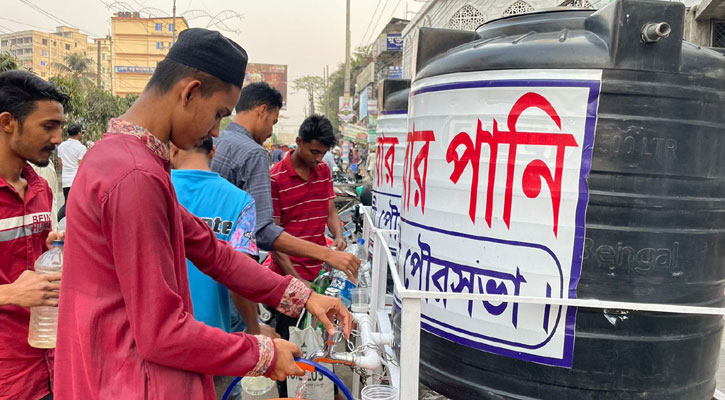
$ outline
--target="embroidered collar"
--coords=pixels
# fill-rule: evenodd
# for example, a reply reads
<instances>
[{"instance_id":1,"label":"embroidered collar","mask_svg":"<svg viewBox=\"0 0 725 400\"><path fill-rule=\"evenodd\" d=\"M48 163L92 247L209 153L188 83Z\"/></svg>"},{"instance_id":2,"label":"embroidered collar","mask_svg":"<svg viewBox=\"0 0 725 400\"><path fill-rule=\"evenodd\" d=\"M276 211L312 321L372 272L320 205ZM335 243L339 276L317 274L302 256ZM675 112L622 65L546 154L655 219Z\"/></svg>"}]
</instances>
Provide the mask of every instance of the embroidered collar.
<instances>
[{"instance_id":1,"label":"embroidered collar","mask_svg":"<svg viewBox=\"0 0 725 400\"><path fill-rule=\"evenodd\" d=\"M169 161L169 150L167 145L154 136L145 128L133 124L118 118L112 118L109 123L108 134L126 134L134 136L145 142L147 147L156 155L166 161Z\"/></svg>"}]
</instances>

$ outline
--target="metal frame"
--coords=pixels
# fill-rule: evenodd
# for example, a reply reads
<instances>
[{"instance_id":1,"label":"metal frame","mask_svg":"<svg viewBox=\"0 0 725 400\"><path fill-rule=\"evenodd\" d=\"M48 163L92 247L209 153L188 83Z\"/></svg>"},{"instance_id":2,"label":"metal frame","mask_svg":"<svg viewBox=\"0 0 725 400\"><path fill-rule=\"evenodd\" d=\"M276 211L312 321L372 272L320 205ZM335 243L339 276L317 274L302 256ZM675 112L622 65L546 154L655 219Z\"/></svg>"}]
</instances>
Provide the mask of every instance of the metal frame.
<instances>
[{"instance_id":1,"label":"metal frame","mask_svg":"<svg viewBox=\"0 0 725 400\"><path fill-rule=\"evenodd\" d=\"M370 207L363 207L365 217L364 222L363 237L367 243L372 235L375 241L372 261L372 278L370 314L372 320L377 322L377 328L382 333L392 333L389 317L391 308L385 305L387 272L389 267L396 290L402 302L401 345L399 366L385 361L390 375L392 385L398 388L400 395L399 400L418 400L420 347L421 306L423 299L458 299L497 302L511 302L523 304L546 304L601 309L614 309L689 314L712 315L725 315L725 308L705 307L610 301L591 299L563 299L470 293L449 293L408 290L402 285L398 273L397 262L392 255L388 246L390 234L398 231L375 228L372 222ZM723 398L721 392L715 391L715 398ZM392 354L392 349L386 346L385 351Z\"/></svg>"}]
</instances>

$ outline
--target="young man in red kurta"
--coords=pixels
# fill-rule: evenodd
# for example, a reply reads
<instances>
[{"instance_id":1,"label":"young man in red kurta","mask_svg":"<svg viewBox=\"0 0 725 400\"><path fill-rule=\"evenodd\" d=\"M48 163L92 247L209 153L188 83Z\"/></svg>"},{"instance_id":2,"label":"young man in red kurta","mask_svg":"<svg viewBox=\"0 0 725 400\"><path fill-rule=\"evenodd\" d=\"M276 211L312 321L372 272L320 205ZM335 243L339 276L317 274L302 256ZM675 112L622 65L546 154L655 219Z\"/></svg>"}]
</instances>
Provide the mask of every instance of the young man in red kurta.
<instances>
[{"instance_id":1,"label":"young man in red kurta","mask_svg":"<svg viewBox=\"0 0 725 400\"><path fill-rule=\"evenodd\" d=\"M51 227L51 214L53 193L47 182L38 176L28 162L41 166L48 166L50 154L61 141L61 126L65 119L63 104L67 97L53 85L29 72L16 70L0 74L0 400L27 400L50 399L53 358L53 350L31 348L28 343L29 307L40 306L56 306L58 283L52 283L60 278L60 274L39 275L33 271L35 260L48 248L46 243Z\"/></svg>"},{"instance_id":2,"label":"young man in red kurta","mask_svg":"<svg viewBox=\"0 0 725 400\"><path fill-rule=\"evenodd\" d=\"M350 315L338 300L314 294L300 281L275 275L216 237L208 225L179 205L169 176L168 141L183 150L199 144L207 135L218 136L220 120L230 114L239 97L247 59L244 49L216 32L196 28L183 31L167 56L157 67L143 94L125 115L109 123L108 134L86 154L67 207L68 222L60 303L55 376L55 400L96 399L216 399L212 375L266 375L281 381L289 375L303 375L292 358L300 353L297 346L283 340L243 334L229 334L194 320L186 267L186 257L203 272L249 300L270 304L287 315L298 315L304 307L323 322L328 330L334 329L328 318L337 317L349 333Z\"/></svg>"}]
</instances>

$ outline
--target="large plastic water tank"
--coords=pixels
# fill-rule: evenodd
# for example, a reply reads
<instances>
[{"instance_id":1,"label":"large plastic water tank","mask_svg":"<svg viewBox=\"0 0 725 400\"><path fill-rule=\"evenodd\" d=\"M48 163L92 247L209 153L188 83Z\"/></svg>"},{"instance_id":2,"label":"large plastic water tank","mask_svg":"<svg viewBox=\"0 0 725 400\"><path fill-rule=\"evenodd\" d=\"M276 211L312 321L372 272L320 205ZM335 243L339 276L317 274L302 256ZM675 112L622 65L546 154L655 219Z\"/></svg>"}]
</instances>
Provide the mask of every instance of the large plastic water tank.
<instances>
[{"instance_id":1,"label":"large plastic water tank","mask_svg":"<svg viewBox=\"0 0 725 400\"><path fill-rule=\"evenodd\" d=\"M386 79L380 82L378 93L382 101L382 111L377 121L376 156L376 166L373 175L372 217L375 228L397 231L400 213L400 199L402 195L402 186L403 164L405 153L405 144L407 132L407 110L410 81L401 79ZM397 256L397 235L392 235L389 244L392 255Z\"/></svg>"},{"instance_id":2,"label":"large plastic water tank","mask_svg":"<svg viewBox=\"0 0 725 400\"><path fill-rule=\"evenodd\" d=\"M678 2L619 0L597 11L575 10L543 12L506 18L482 25L476 32L420 29L414 79L411 89L401 211L399 262L405 287L416 290L470 292L558 298L580 298L718 307L723 305L725 267L725 57L719 53L682 41L684 5ZM454 399L613 399L708 400L713 396L723 324L722 317L457 300L428 300L422 307L421 380L432 388Z\"/></svg>"},{"instance_id":3,"label":"large plastic water tank","mask_svg":"<svg viewBox=\"0 0 725 400\"><path fill-rule=\"evenodd\" d=\"M395 231L399 230L400 207L403 185L402 179L407 133L408 101L410 81L401 79L385 79L379 83L378 95L382 102L382 110L377 122L376 159L376 167L373 178L373 194L372 211L373 223L377 228ZM401 318L400 312L401 306L399 297L394 287L389 270L387 284L387 292L393 291L393 306L392 317L394 344L394 351L399 355L400 331ZM397 234L391 234L387 236L391 255L397 256L399 239ZM371 242L374 247L374 237L371 237Z\"/></svg>"}]
</instances>

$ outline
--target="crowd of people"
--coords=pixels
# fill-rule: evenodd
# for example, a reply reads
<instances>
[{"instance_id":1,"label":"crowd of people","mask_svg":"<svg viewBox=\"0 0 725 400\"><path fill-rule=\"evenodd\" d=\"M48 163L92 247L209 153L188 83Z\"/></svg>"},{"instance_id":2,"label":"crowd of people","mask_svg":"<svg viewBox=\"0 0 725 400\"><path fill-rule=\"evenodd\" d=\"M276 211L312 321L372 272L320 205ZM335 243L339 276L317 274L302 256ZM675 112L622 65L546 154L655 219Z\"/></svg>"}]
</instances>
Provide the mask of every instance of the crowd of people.
<instances>
[{"instance_id":1,"label":"crowd of people","mask_svg":"<svg viewBox=\"0 0 725 400\"><path fill-rule=\"evenodd\" d=\"M242 47L217 32L196 28L183 31L163 61L157 66L143 93L126 113L110 121L105 137L88 150L81 144L82 126L68 125L69 139L57 148L65 205L59 216L66 219L66 232L53 232L53 189L30 165L45 169L55 148L61 143L66 97L56 86L29 72L16 70L0 74L0 255L0 399L219 399L232 377L263 375L282 382L288 375L304 375L292 357L301 355L299 347L287 341L289 324L306 308L332 334L337 323L348 336L352 317L339 300L314 293L308 286L325 263L346 273L355 282L360 260L344 251L345 244L333 199L331 168L324 160L336 143L330 120L313 114L301 124L294 148L275 148L271 156L263 146L278 118L283 96L264 82L242 87L248 56ZM37 306L59 307L56 349L35 349L27 343L30 308ZM34 261L58 239L64 239L63 275L34 273ZM257 303L269 304L277 310L276 330L258 322ZM259 249L271 252L270 268L259 265ZM220 133L220 120L236 111L234 121ZM325 226L332 232L333 251L325 237Z\"/></svg>"}]
</instances>

